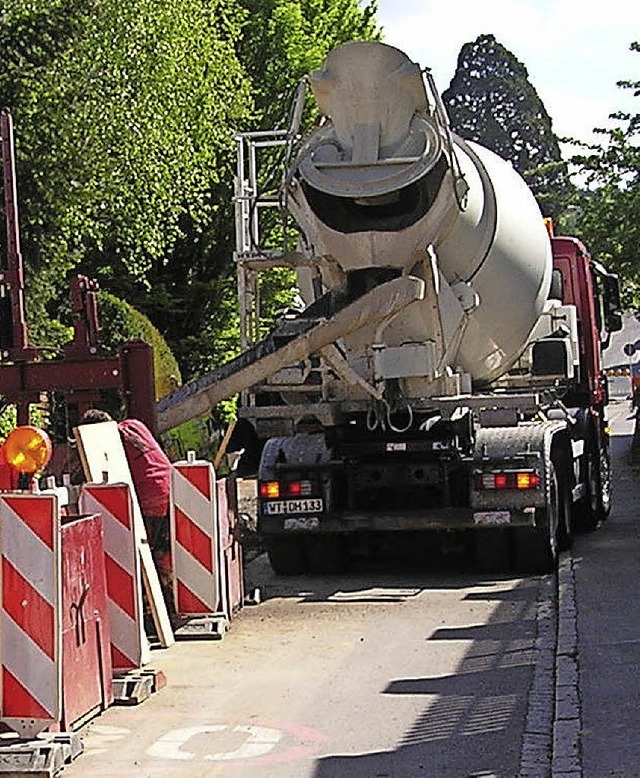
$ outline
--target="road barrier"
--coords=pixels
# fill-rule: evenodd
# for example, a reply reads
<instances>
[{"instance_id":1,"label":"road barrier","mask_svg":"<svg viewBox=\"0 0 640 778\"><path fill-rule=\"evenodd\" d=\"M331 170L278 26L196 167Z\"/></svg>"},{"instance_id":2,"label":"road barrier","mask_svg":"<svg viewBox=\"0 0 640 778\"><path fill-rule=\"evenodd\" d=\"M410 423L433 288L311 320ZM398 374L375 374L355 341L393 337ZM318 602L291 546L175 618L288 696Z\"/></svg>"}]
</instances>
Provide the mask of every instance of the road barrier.
<instances>
[{"instance_id":1,"label":"road barrier","mask_svg":"<svg viewBox=\"0 0 640 778\"><path fill-rule=\"evenodd\" d=\"M221 544L221 555L223 563L223 601L227 616L231 620L237 611L242 607L244 599L244 580L242 547L240 541L240 524L237 500L237 484L235 476L231 475L218 481L218 509Z\"/></svg>"},{"instance_id":2,"label":"road barrier","mask_svg":"<svg viewBox=\"0 0 640 778\"><path fill-rule=\"evenodd\" d=\"M141 543L129 484L86 483L78 490L78 515L70 514L68 490L52 488L44 492L0 492L0 725L16 734L0 745L0 773L29 772L37 762L52 775L81 753L82 744L73 731L114 702L137 704L166 683L162 672L141 669L150 659L150 649L144 627ZM170 516L175 598L178 614L202 619L194 628L193 636L220 636L243 603L244 584L235 477L217 480L212 463L191 460L174 465Z\"/></svg>"},{"instance_id":3,"label":"road barrier","mask_svg":"<svg viewBox=\"0 0 640 778\"><path fill-rule=\"evenodd\" d=\"M79 510L84 513L101 513L104 524L104 547L110 629L111 633L111 660L114 671L128 671L140 668L150 660L149 644L144 629L141 568L138 547L137 529L134 519L130 487L126 484L83 484L79 498Z\"/></svg>"},{"instance_id":4,"label":"road barrier","mask_svg":"<svg viewBox=\"0 0 640 778\"><path fill-rule=\"evenodd\" d=\"M61 724L63 730L75 729L111 705L114 699L110 647L110 621L108 609L104 545L103 518L98 512L90 515L63 517L61 529L62 583L62 674L63 706Z\"/></svg>"},{"instance_id":5,"label":"road barrier","mask_svg":"<svg viewBox=\"0 0 640 778\"><path fill-rule=\"evenodd\" d=\"M4 493L0 496L0 549L1 567L0 662L2 682L0 697L0 721L23 738L35 738L47 729L70 728L107 707L113 701L103 542L102 517L98 514L83 516L61 516L59 500L52 494Z\"/></svg>"},{"instance_id":6,"label":"road barrier","mask_svg":"<svg viewBox=\"0 0 640 778\"><path fill-rule=\"evenodd\" d=\"M0 721L23 737L34 737L60 720L62 708L62 684L61 663L62 643L61 620L61 598L60 515L56 497L15 494L5 494L0 497L0 544L2 605L0 615L0 654L1 682Z\"/></svg>"},{"instance_id":7,"label":"road barrier","mask_svg":"<svg viewBox=\"0 0 640 778\"><path fill-rule=\"evenodd\" d=\"M199 618L199 622L193 620L190 627L184 626L175 631L178 636L219 636L243 602L243 570L238 528L234 477L217 480L212 463L196 460L191 453L188 460L174 463L172 479L171 514L171 541L174 577L173 588L176 611L181 616Z\"/></svg>"},{"instance_id":8,"label":"road barrier","mask_svg":"<svg viewBox=\"0 0 640 778\"><path fill-rule=\"evenodd\" d=\"M211 463L192 460L174 463L172 471L171 526L172 554L174 579L173 584L175 607L178 614L188 616L214 615L223 612L220 596L221 582L220 550L216 495L216 477Z\"/></svg>"}]
</instances>

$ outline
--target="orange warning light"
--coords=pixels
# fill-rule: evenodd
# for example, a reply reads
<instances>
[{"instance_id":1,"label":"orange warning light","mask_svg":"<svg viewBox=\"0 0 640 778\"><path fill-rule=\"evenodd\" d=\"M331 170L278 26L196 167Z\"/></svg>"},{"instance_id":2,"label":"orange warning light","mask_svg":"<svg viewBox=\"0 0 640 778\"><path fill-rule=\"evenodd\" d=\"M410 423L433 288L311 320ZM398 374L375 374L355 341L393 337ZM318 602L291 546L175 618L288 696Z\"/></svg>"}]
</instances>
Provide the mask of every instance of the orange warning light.
<instances>
[{"instance_id":1,"label":"orange warning light","mask_svg":"<svg viewBox=\"0 0 640 778\"><path fill-rule=\"evenodd\" d=\"M21 473L33 474L45 468L51 458L52 452L52 445L48 434L42 429L31 426L20 426L11 431L4 442L3 447L8 464Z\"/></svg>"}]
</instances>

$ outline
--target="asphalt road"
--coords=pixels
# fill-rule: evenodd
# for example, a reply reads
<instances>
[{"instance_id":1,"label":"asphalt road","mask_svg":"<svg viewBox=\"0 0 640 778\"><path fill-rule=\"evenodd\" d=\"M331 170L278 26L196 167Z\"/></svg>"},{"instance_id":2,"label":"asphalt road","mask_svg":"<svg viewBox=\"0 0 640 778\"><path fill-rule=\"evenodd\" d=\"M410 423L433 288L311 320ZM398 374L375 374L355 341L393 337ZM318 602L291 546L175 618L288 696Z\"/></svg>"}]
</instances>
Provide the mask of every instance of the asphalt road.
<instances>
[{"instance_id":1,"label":"asphalt road","mask_svg":"<svg viewBox=\"0 0 640 778\"><path fill-rule=\"evenodd\" d=\"M280 579L272 574L263 556L251 563L250 577L261 582L268 599L259 606L243 609L223 641L182 643L154 654L153 665L164 670L169 684L138 707L113 707L82 731L86 752L65 770L65 776L264 776L282 778L461 776L507 777L544 774L549 761L552 703L552 577L490 577L472 572L465 557L453 555L437 566L429 559L406 572L385 572L375 564L344 577Z\"/></svg>"},{"instance_id":2,"label":"asphalt road","mask_svg":"<svg viewBox=\"0 0 640 778\"><path fill-rule=\"evenodd\" d=\"M86 752L64 770L64 778L138 776L272 778L520 778L549 775L583 778L640 777L640 686L635 675L640 662L640 611L637 572L639 538L636 521L640 495L628 457L633 424L623 386L612 406L615 506L608 523L596 532L579 538L561 564L559 612L556 576L489 576L475 572L465 554L451 553L437 561L427 555L407 568L363 562L348 576L277 578L262 555L251 563L247 575L250 584L260 584L267 599L260 605L243 609L222 641L183 642L153 653L152 665L166 672L167 686L137 707L113 707L81 731Z\"/></svg>"},{"instance_id":3,"label":"asphalt road","mask_svg":"<svg viewBox=\"0 0 640 778\"><path fill-rule=\"evenodd\" d=\"M632 464L630 456L634 422L629 410L629 402L621 397L609 406L614 474L614 502L610 518L597 532L576 539L572 552L577 620L577 661L581 724L578 745L581 773L584 778L638 778L640 771L640 526L640 473L637 465Z\"/></svg>"}]
</instances>

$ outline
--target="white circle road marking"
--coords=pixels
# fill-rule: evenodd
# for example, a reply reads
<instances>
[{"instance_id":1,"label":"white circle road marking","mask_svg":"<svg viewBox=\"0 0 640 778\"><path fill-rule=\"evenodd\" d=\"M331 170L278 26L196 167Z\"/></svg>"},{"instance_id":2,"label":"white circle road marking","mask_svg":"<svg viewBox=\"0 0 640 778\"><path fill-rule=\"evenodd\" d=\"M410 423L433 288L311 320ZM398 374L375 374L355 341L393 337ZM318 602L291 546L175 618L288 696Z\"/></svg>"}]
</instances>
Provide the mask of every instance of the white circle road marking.
<instances>
[{"instance_id":1,"label":"white circle road marking","mask_svg":"<svg viewBox=\"0 0 640 778\"><path fill-rule=\"evenodd\" d=\"M280 742L283 733L277 729L268 727L244 725L233 726L232 732L249 734L242 745L231 751L202 755L206 761L220 761L257 758L268 753ZM146 751L147 755L163 759L188 760L196 758L197 754L183 747L196 735L219 733L229 729L228 725L219 725L206 725L189 727L172 730L155 741Z\"/></svg>"}]
</instances>

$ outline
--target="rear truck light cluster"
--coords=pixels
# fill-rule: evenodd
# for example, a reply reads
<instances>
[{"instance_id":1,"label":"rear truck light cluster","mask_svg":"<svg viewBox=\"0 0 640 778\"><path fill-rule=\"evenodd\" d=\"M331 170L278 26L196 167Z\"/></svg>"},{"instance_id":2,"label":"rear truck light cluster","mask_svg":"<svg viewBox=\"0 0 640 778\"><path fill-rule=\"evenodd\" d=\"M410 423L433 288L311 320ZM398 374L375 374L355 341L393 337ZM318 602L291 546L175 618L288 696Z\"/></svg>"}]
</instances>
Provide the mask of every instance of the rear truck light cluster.
<instances>
[{"instance_id":1,"label":"rear truck light cluster","mask_svg":"<svg viewBox=\"0 0 640 778\"><path fill-rule=\"evenodd\" d=\"M485 472L477 471L475 474L475 490L528 490L540 488L540 477L538 471L526 469L528 470L505 470Z\"/></svg>"},{"instance_id":2,"label":"rear truck light cluster","mask_svg":"<svg viewBox=\"0 0 640 778\"><path fill-rule=\"evenodd\" d=\"M307 480L289 481L288 482L278 481L263 481L259 482L259 497L265 499L277 499L307 497L318 495L319 493L318 485L314 482Z\"/></svg>"}]
</instances>

